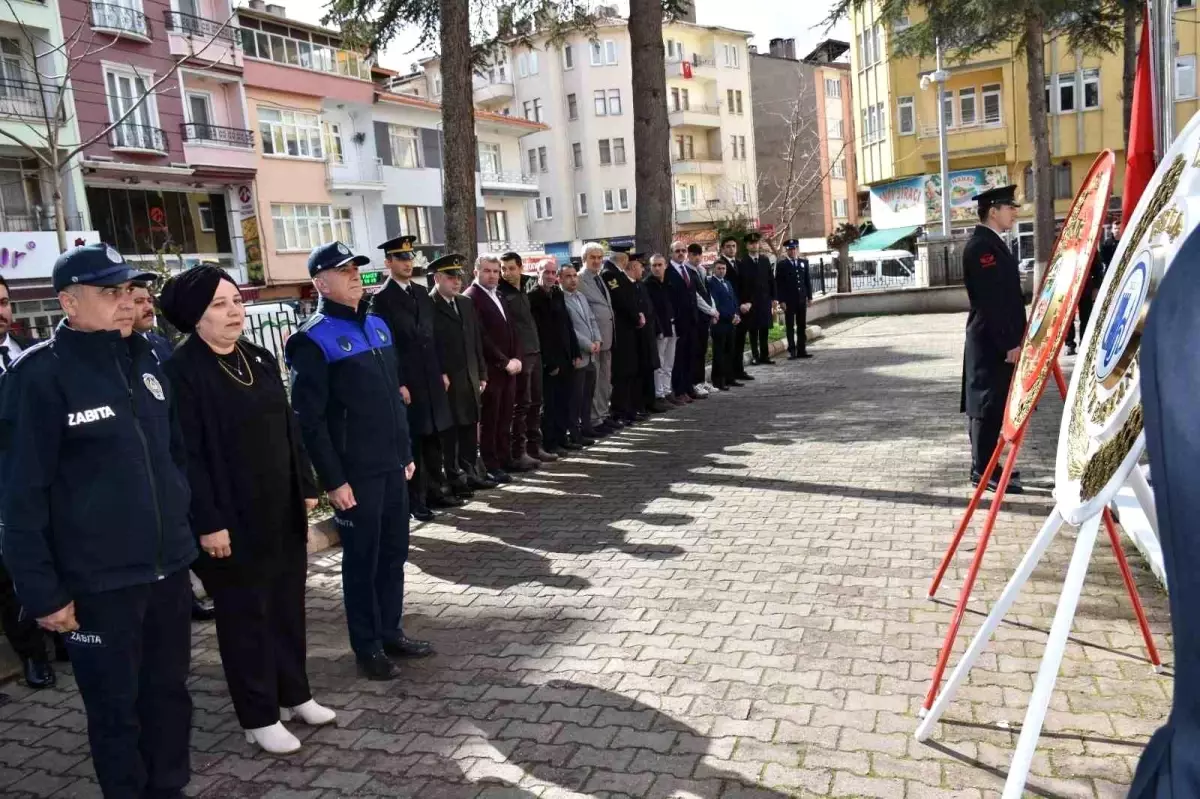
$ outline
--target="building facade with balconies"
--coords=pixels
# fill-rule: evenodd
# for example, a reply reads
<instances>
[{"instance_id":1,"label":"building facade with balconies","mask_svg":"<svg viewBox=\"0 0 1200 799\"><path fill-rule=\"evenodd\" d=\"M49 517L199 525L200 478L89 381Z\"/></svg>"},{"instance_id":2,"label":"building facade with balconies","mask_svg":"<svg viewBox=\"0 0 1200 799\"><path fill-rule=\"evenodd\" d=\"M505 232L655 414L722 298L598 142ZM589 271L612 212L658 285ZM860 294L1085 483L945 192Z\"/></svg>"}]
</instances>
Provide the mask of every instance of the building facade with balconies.
<instances>
[{"instance_id":1,"label":"building facade with balconies","mask_svg":"<svg viewBox=\"0 0 1200 799\"><path fill-rule=\"evenodd\" d=\"M475 76L475 106L547 126L521 138L520 172L536 180L538 191L525 202L532 236L545 243L546 252L562 259L578 253L583 242L600 239L611 244L634 243L636 190L634 174L633 102L627 23L613 14L597 25L594 39L579 32L552 46L536 34L528 38L533 47L515 41L494 55L491 66ZM757 224L755 148L746 32L683 21L666 22L664 32L676 228L688 237L715 244L716 226L736 216ZM441 84L438 59L424 61L425 92L438 101Z\"/></svg>"}]
</instances>

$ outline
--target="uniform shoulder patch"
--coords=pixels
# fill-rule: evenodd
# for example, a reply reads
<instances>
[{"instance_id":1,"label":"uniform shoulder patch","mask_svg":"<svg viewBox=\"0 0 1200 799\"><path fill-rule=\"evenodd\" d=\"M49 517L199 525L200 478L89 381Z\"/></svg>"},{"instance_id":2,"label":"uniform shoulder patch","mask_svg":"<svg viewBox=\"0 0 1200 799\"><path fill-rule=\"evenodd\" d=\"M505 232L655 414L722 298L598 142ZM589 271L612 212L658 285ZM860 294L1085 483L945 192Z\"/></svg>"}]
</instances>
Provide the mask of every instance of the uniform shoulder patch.
<instances>
[{"instance_id":1,"label":"uniform shoulder patch","mask_svg":"<svg viewBox=\"0 0 1200 799\"><path fill-rule=\"evenodd\" d=\"M314 327L322 322L325 318L323 314L318 312L319 313L314 313L299 327L298 332L308 332Z\"/></svg>"},{"instance_id":2,"label":"uniform shoulder patch","mask_svg":"<svg viewBox=\"0 0 1200 799\"><path fill-rule=\"evenodd\" d=\"M985 268L994 266L996 263L996 256L992 253L985 253L980 256L980 265Z\"/></svg>"},{"instance_id":3,"label":"uniform shoulder patch","mask_svg":"<svg viewBox=\"0 0 1200 799\"><path fill-rule=\"evenodd\" d=\"M13 361L8 371L14 371L23 365L41 357L47 353L52 353L53 338L42 341L22 351Z\"/></svg>"},{"instance_id":4,"label":"uniform shoulder patch","mask_svg":"<svg viewBox=\"0 0 1200 799\"><path fill-rule=\"evenodd\" d=\"M617 279L613 278L608 281L608 288L615 289L619 287L619 283Z\"/></svg>"}]
</instances>

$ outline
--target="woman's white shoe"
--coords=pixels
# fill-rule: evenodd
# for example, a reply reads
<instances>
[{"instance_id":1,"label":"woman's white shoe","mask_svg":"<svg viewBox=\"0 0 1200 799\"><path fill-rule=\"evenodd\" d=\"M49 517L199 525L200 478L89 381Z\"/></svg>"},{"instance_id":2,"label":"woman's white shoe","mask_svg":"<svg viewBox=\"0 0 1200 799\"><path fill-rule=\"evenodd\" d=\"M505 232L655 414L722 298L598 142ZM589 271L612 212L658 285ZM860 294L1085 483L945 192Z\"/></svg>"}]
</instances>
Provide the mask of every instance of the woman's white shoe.
<instances>
[{"instance_id":1,"label":"woman's white shoe","mask_svg":"<svg viewBox=\"0 0 1200 799\"><path fill-rule=\"evenodd\" d=\"M294 753L300 750L301 742L282 725L281 721L266 727L245 730L246 739L248 743L256 744L268 753L281 755Z\"/></svg>"},{"instance_id":2,"label":"woman's white shoe","mask_svg":"<svg viewBox=\"0 0 1200 799\"><path fill-rule=\"evenodd\" d=\"M285 721L291 720L293 716L299 717L302 722L311 726L321 726L329 724L335 721L337 715L334 711L319 704L311 699L300 705L292 708L280 708L281 719Z\"/></svg>"}]
</instances>

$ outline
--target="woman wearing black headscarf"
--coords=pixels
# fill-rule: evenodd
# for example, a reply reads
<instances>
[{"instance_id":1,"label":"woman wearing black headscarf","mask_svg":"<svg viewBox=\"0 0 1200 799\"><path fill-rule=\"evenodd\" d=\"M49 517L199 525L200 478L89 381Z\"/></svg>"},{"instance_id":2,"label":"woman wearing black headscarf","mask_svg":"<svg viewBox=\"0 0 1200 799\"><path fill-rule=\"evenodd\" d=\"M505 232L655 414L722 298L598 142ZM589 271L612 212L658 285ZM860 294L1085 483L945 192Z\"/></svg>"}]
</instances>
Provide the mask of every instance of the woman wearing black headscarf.
<instances>
[{"instance_id":1,"label":"woman wearing black headscarf","mask_svg":"<svg viewBox=\"0 0 1200 799\"><path fill-rule=\"evenodd\" d=\"M276 361L269 352L241 339L245 314L239 288L223 270L203 264L170 279L163 288L160 303L169 322L188 336L165 366L175 390L187 452L188 475L192 491L191 522L202 552L194 567L214 600L219 650L235 711L249 741L276 755L297 751L301 742L280 723L294 714L307 724L329 724L335 714L312 700L305 668L305 606L307 510L315 505L318 492L302 448Z\"/></svg>"}]
</instances>

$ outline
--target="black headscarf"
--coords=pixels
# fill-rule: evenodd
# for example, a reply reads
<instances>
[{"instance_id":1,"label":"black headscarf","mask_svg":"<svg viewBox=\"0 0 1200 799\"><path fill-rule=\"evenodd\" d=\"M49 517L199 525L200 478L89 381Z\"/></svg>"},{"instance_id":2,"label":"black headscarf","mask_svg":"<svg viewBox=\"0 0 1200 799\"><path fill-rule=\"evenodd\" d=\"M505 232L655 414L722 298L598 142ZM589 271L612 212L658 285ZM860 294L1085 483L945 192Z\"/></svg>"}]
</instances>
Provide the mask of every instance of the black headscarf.
<instances>
[{"instance_id":1,"label":"black headscarf","mask_svg":"<svg viewBox=\"0 0 1200 799\"><path fill-rule=\"evenodd\" d=\"M200 264L170 278L164 285L160 295L159 303L162 311L167 320L182 333L191 334L212 300L220 281L225 280L236 286L236 282L223 269L207 264Z\"/></svg>"}]
</instances>

